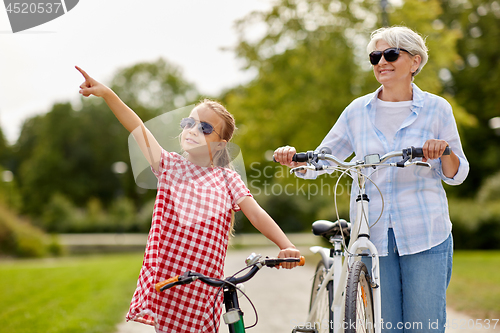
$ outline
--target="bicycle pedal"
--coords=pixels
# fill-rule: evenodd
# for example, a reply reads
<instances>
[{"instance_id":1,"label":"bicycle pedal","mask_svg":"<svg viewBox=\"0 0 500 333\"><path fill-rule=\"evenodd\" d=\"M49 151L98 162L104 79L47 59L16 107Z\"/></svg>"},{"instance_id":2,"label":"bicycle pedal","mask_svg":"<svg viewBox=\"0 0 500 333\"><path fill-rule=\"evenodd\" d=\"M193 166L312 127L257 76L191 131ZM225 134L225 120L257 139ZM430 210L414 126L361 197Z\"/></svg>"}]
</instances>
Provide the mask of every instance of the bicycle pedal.
<instances>
[{"instance_id":1,"label":"bicycle pedal","mask_svg":"<svg viewBox=\"0 0 500 333\"><path fill-rule=\"evenodd\" d=\"M292 331L292 333L298 333L302 332L307 333L318 333L318 330L315 328L306 327L302 326L296 326Z\"/></svg>"}]
</instances>

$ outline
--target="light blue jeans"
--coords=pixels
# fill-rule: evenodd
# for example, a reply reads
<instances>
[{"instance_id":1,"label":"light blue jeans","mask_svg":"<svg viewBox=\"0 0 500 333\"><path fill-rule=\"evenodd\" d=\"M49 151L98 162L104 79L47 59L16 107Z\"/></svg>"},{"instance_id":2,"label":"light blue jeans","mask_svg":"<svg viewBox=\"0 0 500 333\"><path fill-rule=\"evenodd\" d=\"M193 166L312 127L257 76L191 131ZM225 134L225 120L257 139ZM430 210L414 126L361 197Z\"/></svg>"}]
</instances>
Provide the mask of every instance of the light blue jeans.
<instances>
[{"instance_id":1,"label":"light blue jeans","mask_svg":"<svg viewBox=\"0 0 500 333\"><path fill-rule=\"evenodd\" d=\"M399 256L392 228L390 228L388 235L388 256L380 257L380 272L382 315L382 332L402 332L407 333L420 332L444 332L446 320L446 292L451 276L452 268L453 242L451 234L444 242L426 251L410 255ZM363 260L369 269L371 268L371 260Z\"/></svg>"}]
</instances>

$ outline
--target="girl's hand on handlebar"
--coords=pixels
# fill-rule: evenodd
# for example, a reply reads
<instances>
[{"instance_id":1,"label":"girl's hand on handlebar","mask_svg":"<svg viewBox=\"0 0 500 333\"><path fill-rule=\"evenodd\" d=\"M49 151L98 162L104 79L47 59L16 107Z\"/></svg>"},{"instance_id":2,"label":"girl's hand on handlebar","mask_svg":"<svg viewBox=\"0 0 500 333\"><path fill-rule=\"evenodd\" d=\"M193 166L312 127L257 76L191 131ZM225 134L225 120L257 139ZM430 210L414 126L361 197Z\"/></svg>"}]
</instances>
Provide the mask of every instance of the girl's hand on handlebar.
<instances>
[{"instance_id":1,"label":"girl's hand on handlebar","mask_svg":"<svg viewBox=\"0 0 500 333\"><path fill-rule=\"evenodd\" d=\"M97 81L91 77L82 69L77 66L74 67L82 74L85 79L85 81L80 85L80 89L82 89L78 92L84 96L84 97L88 97L92 95L99 97L104 97L104 96L110 89L106 86Z\"/></svg>"},{"instance_id":2,"label":"girl's hand on handlebar","mask_svg":"<svg viewBox=\"0 0 500 333\"><path fill-rule=\"evenodd\" d=\"M300 251L294 247L288 247L281 250L278 255L278 258L300 258ZM287 269L290 269L297 266L299 264L297 263L282 263L281 266Z\"/></svg>"},{"instance_id":3,"label":"girl's hand on handlebar","mask_svg":"<svg viewBox=\"0 0 500 333\"><path fill-rule=\"evenodd\" d=\"M280 163L282 165L289 166L287 167L293 168L301 165L305 165L308 164L303 162L301 163L300 163L292 161L293 156L296 154L296 149L293 147L289 146L286 146L278 148L274 151L274 157L275 161Z\"/></svg>"},{"instance_id":4,"label":"girl's hand on handlebar","mask_svg":"<svg viewBox=\"0 0 500 333\"><path fill-rule=\"evenodd\" d=\"M448 145L448 143L443 140L431 139L426 141L422 148L422 149L424 156L422 159L423 162L426 162L427 160L431 160L439 158L443 155L444 151Z\"/></svg>"}]
</instances>

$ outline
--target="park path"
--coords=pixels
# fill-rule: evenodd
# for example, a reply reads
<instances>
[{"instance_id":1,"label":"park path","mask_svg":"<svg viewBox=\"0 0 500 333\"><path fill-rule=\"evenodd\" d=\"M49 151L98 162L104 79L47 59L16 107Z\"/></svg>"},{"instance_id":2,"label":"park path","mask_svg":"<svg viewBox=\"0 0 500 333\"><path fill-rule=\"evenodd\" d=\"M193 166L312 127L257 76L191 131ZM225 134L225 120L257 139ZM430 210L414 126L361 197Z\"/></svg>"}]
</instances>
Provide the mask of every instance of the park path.
<instances>
[{"instance_id":1,"label":"park path","mask_svg":"<svg viewBox=\"0 0 500 333\"><path fill-rule=\"evenodd\" d=\"M256 333L290 333L295 325L305 322L309 301L310 288L316 262L307 262L304 267L298 267L292 270L263 268L254 278L245 284L245 291L254 304L258 312L258 325L248 331ZM227 256L225 269L226 277L244 267L244 261L249 254L253 252L259 253L265 256L277 256L277 250L274 246L240 250L230 250ZM500 332L500 322L495 329L479 329L472 325L473 319L463 314L448 309L448 323L456 323L456 329L447 329L445 333L475 333ZM154 333L154 329L146 325L131 322L127 323L123 322L117 326L117 333ZM254 310L242 296L240 300L240 305L245 314L245 325L252 325L255 321ZM220 333L228 333L227 326L221 325ZM300 248L302 253L308 253L307 248Z\"/></svg>"}]
</instances>

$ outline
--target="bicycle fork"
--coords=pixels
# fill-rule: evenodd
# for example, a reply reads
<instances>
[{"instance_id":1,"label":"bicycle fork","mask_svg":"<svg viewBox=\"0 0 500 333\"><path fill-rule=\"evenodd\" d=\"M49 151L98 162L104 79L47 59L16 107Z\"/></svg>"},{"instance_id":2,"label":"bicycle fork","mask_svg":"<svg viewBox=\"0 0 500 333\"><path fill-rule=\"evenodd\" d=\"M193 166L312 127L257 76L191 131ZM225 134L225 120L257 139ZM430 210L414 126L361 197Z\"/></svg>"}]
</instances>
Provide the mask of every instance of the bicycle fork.
<instances>
[{"instance_id":1,"label":"bicycle fork","mask_svg":"<svg viewBox=\"0 0 500 333\"><path fill-rule=\"evenodd\" d=\"M374 316L374 329L375 333L381 333L381 304L380 281L379 261L378 252L375 246L370 240L370 230L368 220L368 205L369 199L364 190L363 185L356 201L356 217L355 228L351 234L351 241L348 248L349 258L344 259L344 265L341 278L342 284L335 294L333 307L336 311L337 307L344 309L343 305L345 298L344 292L346 285L346 275L352 261L357 255L366 250L370 251L367 256L371 257L372 264L371 275L370 279L372 288ZM364 184L364 176L359 182ZM339 332L338 327L336 327L335 333Z\"/></svg>"}]
</instances>

